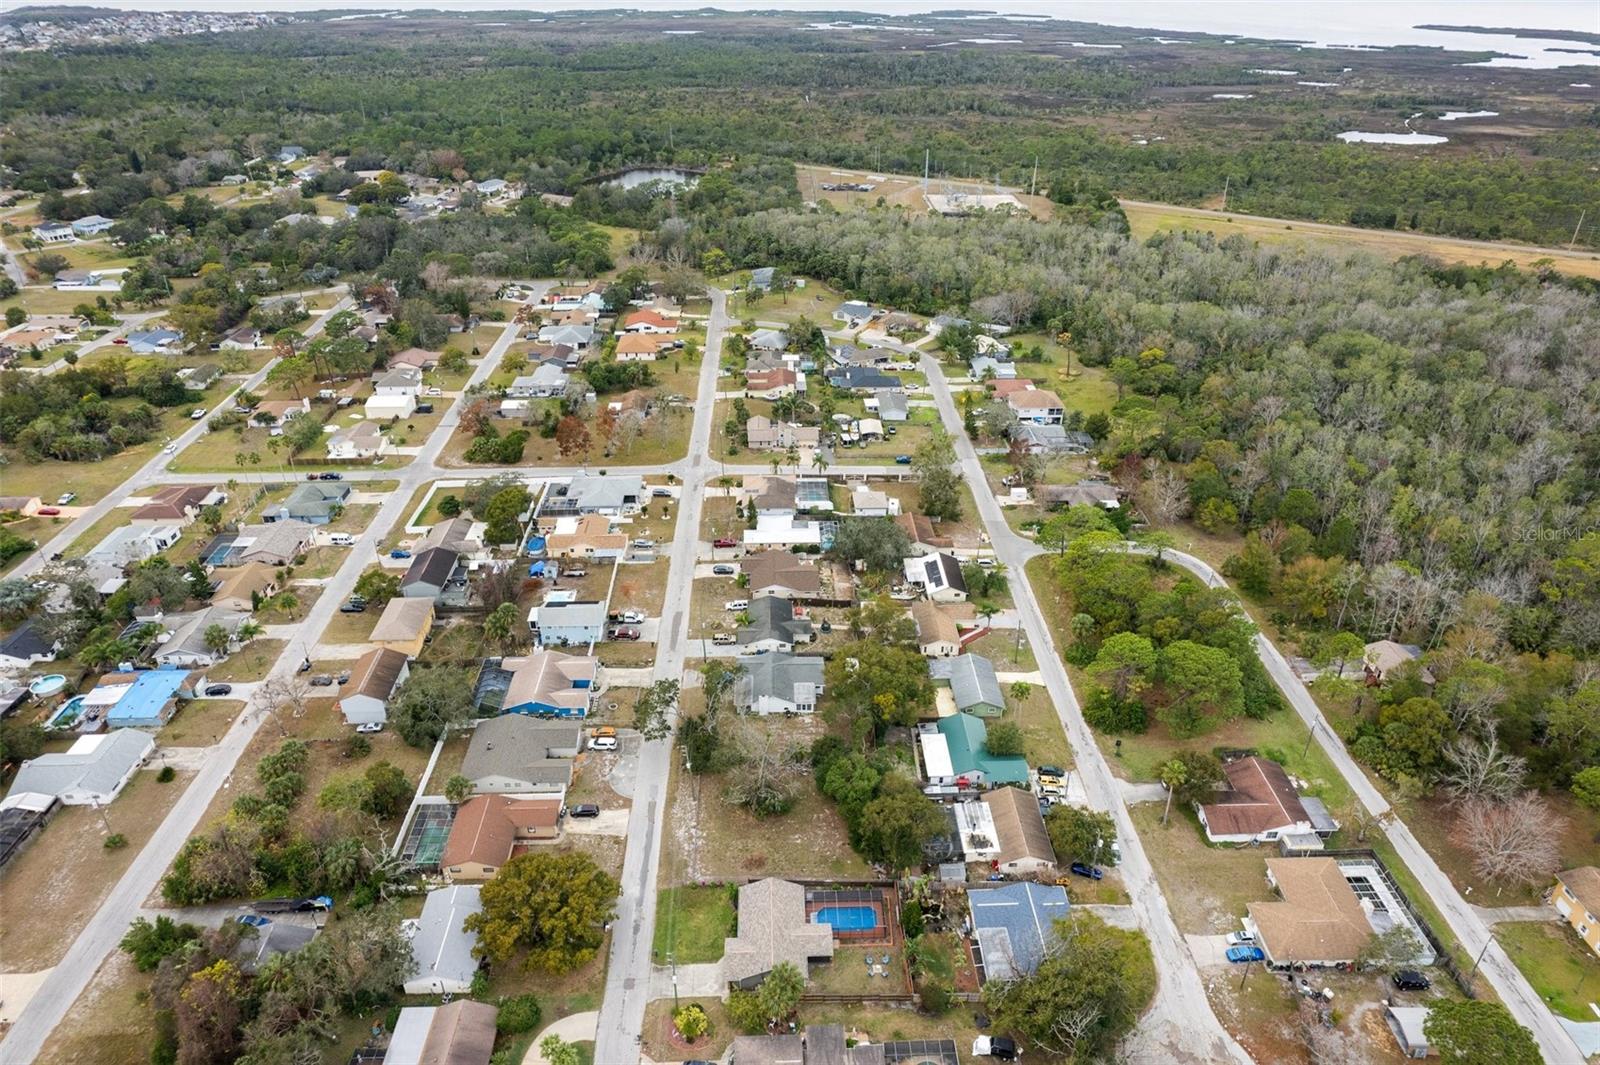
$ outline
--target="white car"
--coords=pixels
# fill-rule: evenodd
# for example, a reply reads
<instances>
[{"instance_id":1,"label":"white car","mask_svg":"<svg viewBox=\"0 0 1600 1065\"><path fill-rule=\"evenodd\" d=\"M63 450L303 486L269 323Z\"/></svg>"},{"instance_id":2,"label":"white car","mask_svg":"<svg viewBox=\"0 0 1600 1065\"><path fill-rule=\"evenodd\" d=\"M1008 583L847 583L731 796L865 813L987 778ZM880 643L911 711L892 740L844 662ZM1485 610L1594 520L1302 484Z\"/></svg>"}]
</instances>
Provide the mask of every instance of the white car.
<instances>
[{"instance_id":1,"label":"white car","mask_svg":"<svg viewBox=\"0 0 1600 1065\"><path fill-rule=\"evenodd\" d=\"M368 722L357 725L355 731L359 734L370 734L382 732L384 727L383 722Z\"/></svg>"},{"instance_id":2,"label":"white car","mask_svg":"<svg viewBox=\"0 0 1600 1065\"><path fill-rule=\"evenodd\" d=\"M646 621L646 616L644 612L637 610L629 609L621 612L618 616L618 620L627 624L638 624Z\"/></svg>"},{"instance_id":3,"label":"white car","mask_svg":"<svg viewBox=\"0 0 1600 1065\"><path fill-rule=\"evenodd\" d=\"M745 599L738 599L725 602L724 609L727 611L731 611L735 612L744 610L749 607L749 600Z\"/></svg>"},{"instance_id":4,"label":"white car","mask_svg":"<svg viewBox=\"0 0 1600 1065\"><path fill-rule=\"evenodd\" d=\"M613 735L606 736L597 736L592 738L589 743L590 748L596 750L616 750L618 745L617 737Z\"/></svg>"},{"instance_id":5,"label":"white car","mask_svg":"<svg viewBox=\"0 0 1600 1065\"><path fill-rule=\"evenodd\" d=\"M425 390L425 396L430 397L442 397L443 393L441 388L435 387L430 387Z\"/></svg>"},{"instance_id":6,"label":"white car","mask_svg":"<svg viewBox=\"0 0 1600 1065\"><path fill-rule=\"evenodd\" d=\"M76 492L68 491L57 498L56 505L63 506L73 503L78 497Z\"/></svg>"},{"instance_id":7,"label":"white car","mask_svg":"<svg viewBox=\"0 0 1600 1065\"><path fill-rule=\"evenodd\" d=\"M1227 946L1255 945L1256 936L1251 932L1246 930L1229 933L1226 937L1226 942Z\"/></svg>"},{"instance_id":8,"label":"white car","mask_svg":"<svg viewBox=\"0 0 1600 1065\"><path fill-rule=\"evenodd\" d=\"M177 443L168 443L162 450L162 454L172 454L176 452L177 448Z\"/></svg>"},{"instance_id":9,"label":"white car","mask_svg":"<svg viewBox=\"0 0 1600 1065\"><path fill-rule=\"evenodd\" d=\"M191 420L200 420L204 418L207 412L204 408L198 408L193 410L189 416Z\"/></svg>"}]
</instances>

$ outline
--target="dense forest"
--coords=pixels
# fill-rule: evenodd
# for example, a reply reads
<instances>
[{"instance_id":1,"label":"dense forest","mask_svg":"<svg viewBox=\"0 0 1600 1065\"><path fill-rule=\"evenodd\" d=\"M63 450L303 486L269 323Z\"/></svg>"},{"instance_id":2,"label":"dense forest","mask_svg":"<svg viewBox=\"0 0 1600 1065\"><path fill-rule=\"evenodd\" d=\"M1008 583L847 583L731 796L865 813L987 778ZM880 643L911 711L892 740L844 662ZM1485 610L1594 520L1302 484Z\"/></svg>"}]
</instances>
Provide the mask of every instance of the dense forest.
<instances>
[{"instance_id":1,"label":"dense forest","mask_svg":"<svg viewBox=\"0 0 1600 1065\"><path fill-rule=\"evenodd\" d=\"M168 192L203 182L208 167L247 159L289 141L319 152L358 153L389 168L525 179L535 190L573 192L588 178L623 164L648 161L704 164L751 153L900 172L920 171L928 149L936 171L1026 183L1033 165L1147 199L1198 203L1231 186L1230 206L1241 211L1343 222L1374 219L1451 235L1565 243L1585 206L1600 215L1590 164L1600 143L1595 119L1528 139L1529 153L1414 154L1337 144L1332 136L1365 117L1403 116L1420 108L1479 100L1471 90L1400 85L1354 97L1278 99L1261 104L1265 121L1215 110L1166 141L1142 143L1111 131L1115 116L1161 105L1172 89L1270 81L1245 59L1209 52L1181 62L1136 60L1132 54L1059 56L966 48L902 50L775 26L764 35L743 31L674 38L506 30L488 39L446 19L435 34L357 34L350 28L293 26L207 40L172 40L141 47L7 55L8 134L0 159L22 189L66 188L77 171L96 189L142 174Z\"/></svg>"}]
</instances>

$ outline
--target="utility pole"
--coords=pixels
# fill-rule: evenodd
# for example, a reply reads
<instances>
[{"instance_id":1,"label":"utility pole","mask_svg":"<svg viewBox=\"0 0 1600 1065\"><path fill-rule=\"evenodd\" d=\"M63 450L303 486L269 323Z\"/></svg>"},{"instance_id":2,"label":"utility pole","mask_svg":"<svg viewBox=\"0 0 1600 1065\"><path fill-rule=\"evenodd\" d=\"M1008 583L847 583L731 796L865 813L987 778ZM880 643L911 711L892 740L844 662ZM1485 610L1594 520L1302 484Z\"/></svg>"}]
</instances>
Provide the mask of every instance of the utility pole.
<instances>
[{"instance_id":1,"label":"utility pole","mask_svg":"<svg viewBox=\"0 0 1600 1065\"><path fill-rule=\"evenodd\" d=\"M1580 217L1569 244L1569 251L1573 249L1577 239L1586 214L1586 208L1580 212Z\"/></svg>"},{"instance_id":2,"label":"utility pole","mask_svg":"<svg viewBox=\"0 0 1600 1065\"><path fill-rule=\"evenodd\" d=\"M1030 196L1036 195L1038 164L1038 158L1036 155L1033 166L1032 178L1030 184Z\"/></svg>"},{"instance_id":3,"label":"utility pole","mask_svg":"<svg viewBox=\"0 0 1600 1065\"><path fill-rule=\"evenodd\" d=\"M1227 204L1229 188L1229 184L1231 181L1231 175L1226 177L1225 178L1225 185L1222 206L1223 211L1227 211Z\"/></svg>"},{"instance_id":4,"label":"utility pole","mask_svg":"<svg viewBox=\"0 0 1600 1065\"><path fill-rule=\"evenodd\" d=\"M925 162L923 180L922 184L924 194L926 194L928 189L929 174L931 157L931 151L925 148Z\"/></svg>"}]
</instances>

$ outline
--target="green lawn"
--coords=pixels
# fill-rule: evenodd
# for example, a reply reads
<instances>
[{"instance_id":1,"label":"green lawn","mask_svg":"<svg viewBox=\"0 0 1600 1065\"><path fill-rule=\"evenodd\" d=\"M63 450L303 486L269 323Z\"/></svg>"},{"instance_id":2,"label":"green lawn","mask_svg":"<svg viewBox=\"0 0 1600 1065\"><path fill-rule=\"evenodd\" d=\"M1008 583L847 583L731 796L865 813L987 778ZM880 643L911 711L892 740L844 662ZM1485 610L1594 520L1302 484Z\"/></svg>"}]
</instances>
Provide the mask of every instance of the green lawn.
<instances>
[{"instance_id":1,"label":"green lawn","mask_svg":"<svg viewBox=\"0 0 1600 1065\"><path fill-rule=\"evenodd\" d=\"M680 964L715 962L723 956L724 940L735 933L735 894L731 885L670 887L659 892L653 947L653 959L663 965L672 956Z\"/></svg>"},{"instance_id":2,"label":"green lawn","mask_svg":"<svg viewBox=\"0 0 1600 1065\"><path fill-rule=\"evenodd\" d=\"M1600 1000L1600 958L1583 944L1568 925L1553 921L1508 923L1495 926L1495 935L1506 952L1554 1013L1573 1020L1594 1022L1595 1016L1588 1003Z\"/></svg>"}]
</instances>

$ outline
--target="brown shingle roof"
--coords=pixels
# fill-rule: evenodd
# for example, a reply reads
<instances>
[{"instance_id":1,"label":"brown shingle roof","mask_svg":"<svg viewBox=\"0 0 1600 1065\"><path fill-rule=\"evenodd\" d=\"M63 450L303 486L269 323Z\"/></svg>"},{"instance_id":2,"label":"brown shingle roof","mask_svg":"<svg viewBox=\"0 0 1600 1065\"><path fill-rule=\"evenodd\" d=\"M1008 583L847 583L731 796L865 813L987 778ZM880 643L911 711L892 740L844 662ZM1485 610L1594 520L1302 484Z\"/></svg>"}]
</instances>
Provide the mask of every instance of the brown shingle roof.
<instances>
[{"instance_id":1,"label":"brown shingle roof","mask_svg":"<svg viewBox=\"0 0 1600 1065\"><path fill-rule=\"evenodd\" d=\"M434 1014L420 1056L420 1065L487 1065L492 1053L496 1033L497 1007L467 999L460 999L439 1007Z\"/></svg>"},{"instance_id":2,"label":"brown shingle roof","mask_svg":"<svg viewBox=\"0 0 1600 1065\"><path fill-rule=\"evenodd\" d=\"M440 862L442 868L448 869L468 863L499 866L508 860L517 841L524 834L518 829L549 829L559 824L560 799L514 799L501 795L483 795L470 799L458 808Z\"/></svg>"},{"instance_id":3,"label":"brown shingle roof","mask_svg":"<svg viewBox=\"0 0 1600 1065\"><path fill-rule=\"evenodd\" d=\"M375 648L363 654L354 667L349 681L342 692L342 696L363 695L384 701L390 697L401 673L406 668L407 656L400 651L382 648Z\"/></svg>"},{"instance_id":4,"label":"brown shingle roof","mask_svg":"<svg viewBox=\"0 0 1600 1065\"><path fill-rule=\"evenodd\" d=\"M190 509L199 509L215 489L208 485L181 485L162 488L150 497L150 502L134 511L131 517L135 520L164 520L186 518Z\"/></svg>"},{"instance_id":5,"label":"brown shingle roof","mask_svg":"<svg viewBox=\"0 0 1600 1065\"><path fill-rule=\"evenodd\" d=\"M1002 862L1010 862L1025 858L1033 858L1054 864L1056 859L1047 829L1039 809L1039 800L1035 795L1015 787L1004 787L984 793L980 798L990 809L993 816L999 841Z\"/></svg>"},{"instance_id":6,"label":"brown shingle roof","mask_svg":"<svg viewBox=\"0 0 1600 1065\"><path fill-rule=\"evenodd\" d=\"M1311 820L1281 765L1268 759L1252 756L1227 763L1224 767L1230 789L1221 793L1215 802L1201 805L1205 820L1212 836L1253 835Z\"/></svg>"},{"instance_id":7,"label":"brown shingle roof","mask_svg":"<svg viewBox=\"0 0 1600 1065\"><path fill-rule=\"evenodd\" d=\"M430 599L418 597L412 598L395 597L389 601L369 637L372 642L407 642L425 634L431 627L434 606Z\"/></svg>"},{"instance_id":8,"label":"brown shingle roof","mask_svg":"<svg viewBox=\"0 0 1600 1065\"><path fill-rule=\"evenodd\" d=\"M753 592L772 587L788 588L803 596L821 594L821 575L814 565L804 564L790 552L772 550L750 555L740 561L742 572L749 578L748 587Z\"/></svg>"},{"instance_id":9,"label":"brown shingle roof","mask_svg":"<svg viewBox=\"0 0 1600 1065\"><path fill-rule=\"evenodd\" d=\"M914 544L920 544L933 548L949 548L954 545L952 539L936 532L931 519L921 514L903 514L894 516L892 520L903 530Z\"/></svg>"},{"instance_id":10,"label":"brown shingle roof","mask_svg":"<svg viewBox=\"0 0 1600 1065\"><path fill-rule=\"evenodd\" d=\"M1591 913L1600 913L1600 869L1593 866L1584 866L1564 871L1558 874L1558 878L1570 893Z\"/></svg>"},{"instance_id":11,"label":"brown shingle roof","mask_svg":"<svg viewBox=\"0 0 1600 1065\"><path fill-rule=\"evenodd\" d=\"M919 600L911 607L911 614L917 629L917 637L919 645L925 645L937 642L948 642L960 645L959 630L954 618L930 600Z\"/></svg>"},{"instance_id":12,"label":"brown shingle roof","mask_svg":"<svg viewBox=\"0 0 1600 1065\"><path fill-rule=\"evenodd\" d=\"M238 598L247 601L252 598L252 593L265 595L268 589L274 586L276 579L276 571L272 566L259 562L251 562L241 566L217 571L220 582L212 596L213 600Z\"/></svg>"},{"instance_id":13,"label":"brown shingle roof","mask_svg":"<svg viewBox=\"0 0 1600 1065\"><path fill-rule=\"evenodd\" d=\"M1247 907L1266 953L1276 963L1296 962L1346 961L1354 959L1372 937L1374 931L1360 902L1334 859L1322 857L1267 859L1268 873L1283 897L1281 901L1253 902Z\"/></svg>"}]
</instances>

